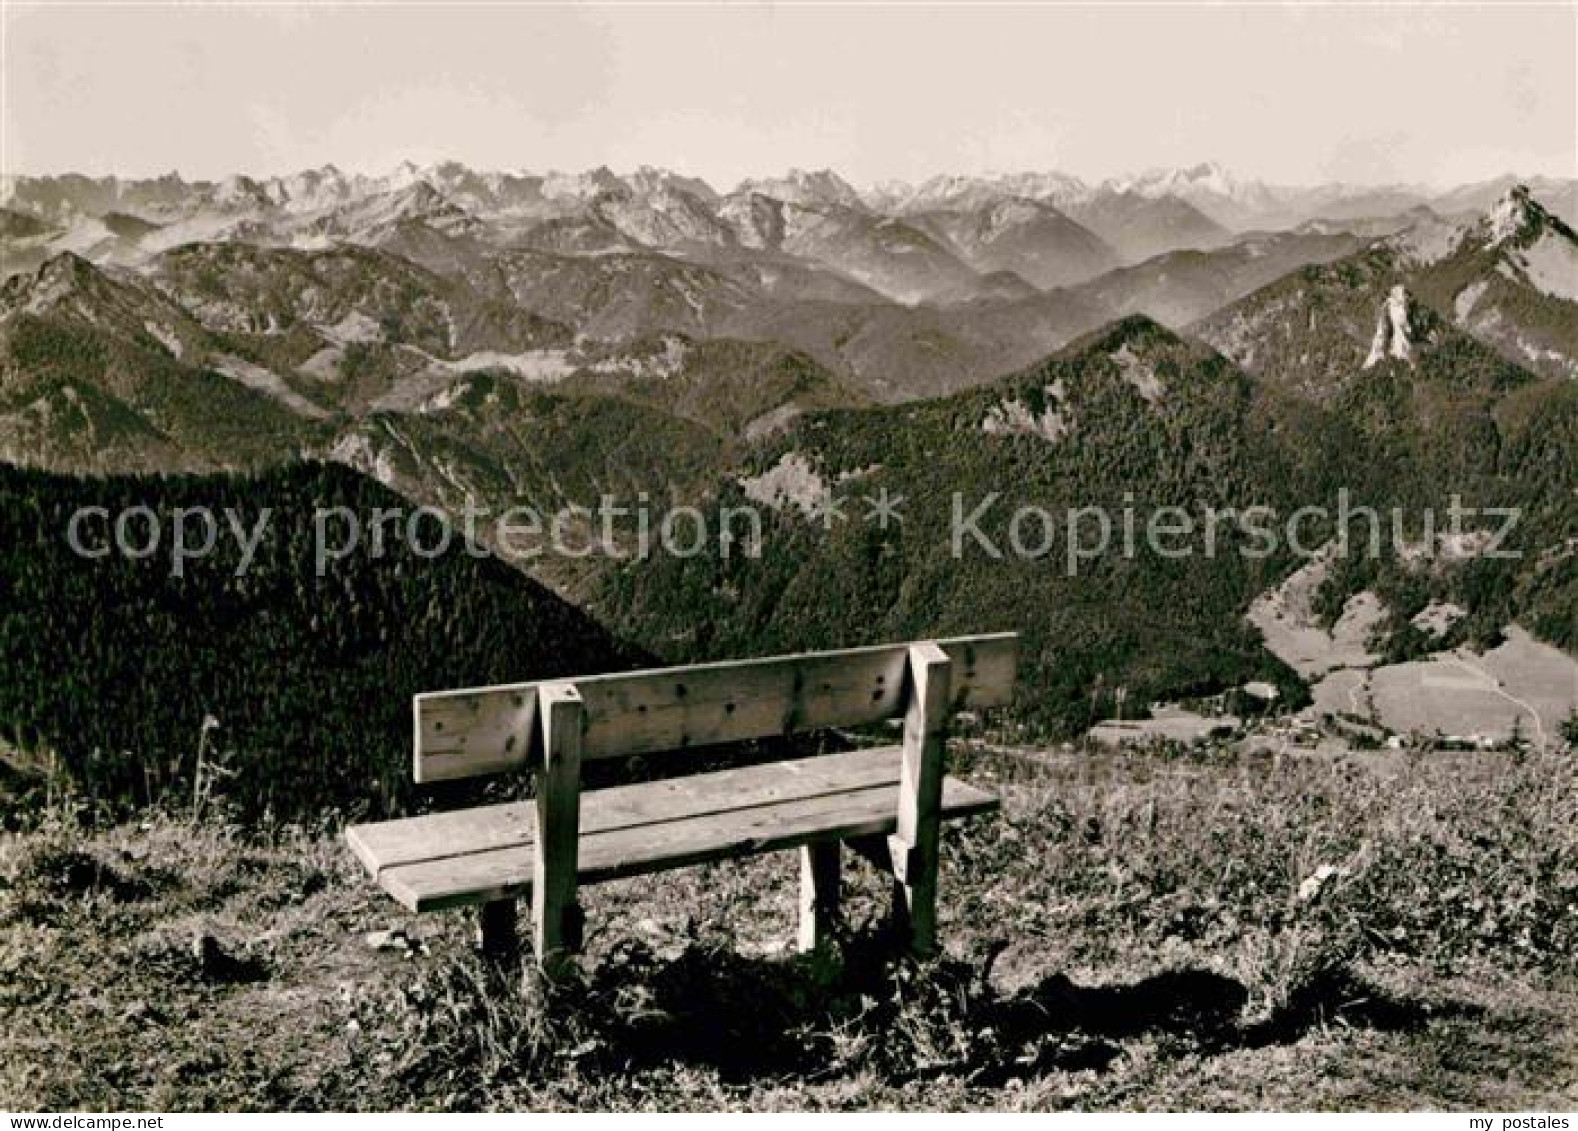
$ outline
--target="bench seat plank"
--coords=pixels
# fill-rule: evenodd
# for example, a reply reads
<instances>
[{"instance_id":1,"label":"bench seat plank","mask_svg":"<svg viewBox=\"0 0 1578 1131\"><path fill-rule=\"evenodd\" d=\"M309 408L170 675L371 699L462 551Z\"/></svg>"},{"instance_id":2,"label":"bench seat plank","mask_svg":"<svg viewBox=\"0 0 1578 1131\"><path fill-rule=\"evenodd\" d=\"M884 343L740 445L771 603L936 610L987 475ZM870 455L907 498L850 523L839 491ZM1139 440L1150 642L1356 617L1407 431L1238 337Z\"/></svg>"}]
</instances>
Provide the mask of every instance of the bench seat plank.
<instances>
[{"instance_id":1,"label":"bench seat plank","mask_svg":"<svg viewBox=\"0 0 1578 1131\"><path fill-rule=\"evenodd\" d=\"M656 821L751 807L795 797L811 796L897 781L890 763L898 757L896 748L884 748L881 758L864 751L780 762L767 767L751 766L582 793L581 833L603 832ZM386 868L448 856L516 846L530 841L536 817L529 818L524 841L522 812L532 806L522 803L463 809L354 827L347 832L353 850L373 875Z\"/></svg>"},{"instance_id":2,"label":"bench seat plank","mask_svg":"<svg viewBox=\"0 0 1578 1131\"><path fill-rule=\"evenodd\" d=\"M882 747L582 793L579 877L583 884L832 839L893 832L902 757L900 747ZM411 911L427 911L528 895L531 885L535 815L531 803L511 803L358 826L346 830L350 845L381 886ZM996 809L999 801L990 794L950 777L944 785L943 818L955 819Z\"/></svg>"}]
</instances>

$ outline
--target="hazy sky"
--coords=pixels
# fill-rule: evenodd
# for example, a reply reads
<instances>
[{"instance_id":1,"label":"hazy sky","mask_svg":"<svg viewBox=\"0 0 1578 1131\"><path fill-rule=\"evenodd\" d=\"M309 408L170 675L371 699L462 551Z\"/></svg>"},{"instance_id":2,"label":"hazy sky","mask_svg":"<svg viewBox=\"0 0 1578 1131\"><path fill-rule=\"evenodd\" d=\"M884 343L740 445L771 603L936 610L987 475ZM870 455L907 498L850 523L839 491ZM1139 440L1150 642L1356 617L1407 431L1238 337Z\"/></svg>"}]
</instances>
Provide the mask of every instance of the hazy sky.
<instances>
[{"instance_id":1,"label":"hazy sky","mask_svg":"<svg viewBox=\"0 0 1578 1131\"><path fill-rule=\"evenodd\" d=\"M1451 7L982 7L526 7L445 5L362 7L25 6L6 0L3 28L3 172L272 173L333 162L344 168L381 172L401 160L457 159L479 168L537 170L657 164L702 175L726 188L744 175L830 165L857 183L951 172L1058 168L1091 178L1147 167L1217 159L1239 174L1288 183L1329 179L1463 181L1508 172L1574 175L1578 113L1578 5Z\"/></svg>"}]
</instances>

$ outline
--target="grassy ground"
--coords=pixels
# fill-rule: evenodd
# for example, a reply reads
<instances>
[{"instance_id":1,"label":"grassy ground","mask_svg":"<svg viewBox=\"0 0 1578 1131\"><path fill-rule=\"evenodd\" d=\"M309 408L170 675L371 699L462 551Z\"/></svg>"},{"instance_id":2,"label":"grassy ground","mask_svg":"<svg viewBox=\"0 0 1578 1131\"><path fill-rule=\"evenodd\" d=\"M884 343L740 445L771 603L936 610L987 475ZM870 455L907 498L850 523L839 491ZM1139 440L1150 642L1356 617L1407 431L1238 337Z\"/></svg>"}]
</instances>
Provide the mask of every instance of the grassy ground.
<instances>
[{"instance_id":1,"label":"grassy ground","mask_svg":"<svg viewBox=\"0 0 1578 1131\"><path fill-rule=\"evenodd\" d=\"M1005 815L950 831L945 842L944 958L921 966L888 961L882 947L883 885L863 864L849 867L848 929L837 951L816 961L791 955L797 863L783 854L587 890L588 950L574 983L529 994L471 953L467 915L407 916L369 885L330 831L241 832L159 818L89 834L57 824L4 840L0 880L0 1109L386 1108L1327 1108L1567 1109L1578 1105L1578 772L1571 751L1534 760L1472 754L1419 760L955 753L956 765L1005 791ZM369 946L368 931L405 931Z\"/></svg>"}]
</instances>

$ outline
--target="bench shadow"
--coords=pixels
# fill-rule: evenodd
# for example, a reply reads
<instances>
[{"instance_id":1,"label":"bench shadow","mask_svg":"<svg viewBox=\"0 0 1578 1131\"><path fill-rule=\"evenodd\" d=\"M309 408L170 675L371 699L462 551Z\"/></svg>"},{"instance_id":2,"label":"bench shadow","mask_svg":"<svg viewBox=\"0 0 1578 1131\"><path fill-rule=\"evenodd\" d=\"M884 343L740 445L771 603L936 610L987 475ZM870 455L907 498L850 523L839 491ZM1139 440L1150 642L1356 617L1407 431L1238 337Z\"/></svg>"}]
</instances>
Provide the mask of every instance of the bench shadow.
<instances>
[{"instance_id":1,"label":"bench shadow","mask_svg":"<svg viewBox=\"0 0 1578 1131\"><path fill-rule=\"evenodd\" d=\"M679 1062L715 1070L727 1084L779 1077L815 1078L866 1069L894 1082L949 1074L986 1088L1056 1070L1103 1070L1122 1054L1120 1042L1146 1035L1178 1050L1209 1055L1245 1048L1291 1043L1312 1029L1331 1024L1391 1031L1416 1028L1431 1014L1419 1003L1394 999L1345 971L1331 972L1292 993L1283 1007L1253 1024L1243 1021L1250 990L1233 978L1204 969L1175 969L1128 983L1082 985L1057 972L1006 996L990 984L990 963L945 959L919 966L893 957L880 931L844 938L834 955L763 959L694 943L676 955L658 956L639 941L621 945L578 984L554 994L578 1017L577 1030L594 1032L603 1068L613 1072Z\"/></svg>"}]
</instances>

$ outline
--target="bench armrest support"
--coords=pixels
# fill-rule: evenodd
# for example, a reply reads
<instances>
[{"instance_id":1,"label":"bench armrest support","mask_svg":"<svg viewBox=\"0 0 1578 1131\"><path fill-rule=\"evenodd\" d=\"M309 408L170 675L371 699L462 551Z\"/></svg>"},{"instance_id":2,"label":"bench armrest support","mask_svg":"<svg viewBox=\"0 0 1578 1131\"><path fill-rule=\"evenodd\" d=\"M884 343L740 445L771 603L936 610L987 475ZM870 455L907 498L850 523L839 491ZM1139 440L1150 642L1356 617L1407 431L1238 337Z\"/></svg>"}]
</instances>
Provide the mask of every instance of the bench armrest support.
<instances>
[{"instance_id":1,"label":"bench armrest support","mask_svg":"<svg viewBox=\"0 0 1578 1131\"><path fill-rule=\"evenodd\" d=\"M904 724L903 756L895 834L895 909L912 953L925 958L936 951L936 905L945 741L950 708L952 664L948 655L935 642L911 645L908 658L909 695Z\"/></svg>"}]
</instances>

